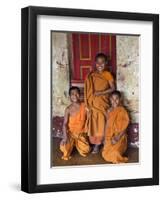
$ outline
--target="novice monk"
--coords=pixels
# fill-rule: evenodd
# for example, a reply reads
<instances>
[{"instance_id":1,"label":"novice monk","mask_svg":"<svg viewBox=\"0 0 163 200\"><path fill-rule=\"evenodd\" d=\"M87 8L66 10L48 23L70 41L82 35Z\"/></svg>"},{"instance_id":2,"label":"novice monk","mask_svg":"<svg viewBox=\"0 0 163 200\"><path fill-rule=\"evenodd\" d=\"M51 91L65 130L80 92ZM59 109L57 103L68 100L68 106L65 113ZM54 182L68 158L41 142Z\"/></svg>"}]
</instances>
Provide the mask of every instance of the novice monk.
<instances>
[{"instance_id":1,"label":"novice monk","mask_svg":"<svg viewBox=\"0 0 163 200\"><path fill-rule=\"evenodd\" d=\"M60 144L60 149L63 153L62 159L67 160L71 158L70 156L74 146L75 146L80 155L85 157L89 152L90 151L90 147L88 142L87 140L87 136L85 132L85 126L86 116L86 112L84 103L81 103L79 99L80 97L80 91L78 87L71 87L69 91L70 99L72 103L65 109L65 113L63 127L63 138Z\"/></svg>"},{"instance_id":2,"label":"novice monk","mask_svg":"<svg viewBox=\"0 0 163 200\"><path fill-rule=\"evenodd\" d=\"M84 92L85 105L86 105L89 114L88 127L88 132L90 143L93 144L93 149L92 153L98 153L99 151L99 146L102 144L104 135L104 131L106 120L105 114L107 110L109 107L109 95L115 88L114 81L113 77L109 71L104 68L106 68L107 58L105 54L101 53L100 53L95 56L96 65L96 69L88 75L85 81Z\"/></svg>"},{"instance_id":3,"label":"novice monk","mask_svg":"<svg viewBox=\"0 0 163 200\"><path fill-rule=\"evenodd\" d=\"M128 161L128 158L123 156L127 148L127 139L126 128L128 127L129 121L129 117L127 112L123 106L121 106L121 102L120 101L121 97L121 93L118 91L113 91L110 97L111 104L111 108L108 111L107 115L108 117L106 126L105 131L105 138L104 147L102 152L102 156L106 161L114 163L123 163Z\"/></svg>"}]
</instances>

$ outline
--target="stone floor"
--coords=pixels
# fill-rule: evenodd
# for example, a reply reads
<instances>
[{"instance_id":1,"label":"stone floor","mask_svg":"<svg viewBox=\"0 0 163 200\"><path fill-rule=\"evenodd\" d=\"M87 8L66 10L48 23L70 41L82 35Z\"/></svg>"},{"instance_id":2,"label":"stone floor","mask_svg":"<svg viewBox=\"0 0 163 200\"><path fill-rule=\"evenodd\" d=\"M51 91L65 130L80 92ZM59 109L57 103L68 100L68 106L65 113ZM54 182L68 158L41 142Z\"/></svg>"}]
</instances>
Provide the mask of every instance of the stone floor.
<instances>
[{"instance_id":1,"label":"stone floor","mask_svg":"<svg viewBox=\"0 0 163 200\"><path fill-rule=\"evenodd\" d=\"M84 157L80 156L80 155L74 147L74 149L72 153L72 156L70 160L66 161L62 160L61 158L62 154L59 149L60 138L53 138L52 141L52 166L64 166L81 165L87 165L104 164L108 164L108 162L107 162L101 157L101 153L97 154L91 154L91 153L86 157ZM127 162L132 163L138 162L138 155L139 153L138 148L128 148L128 149L125 154L126 155L128 156L129 160L129 161Z\"/></svg>"}]
</instances>

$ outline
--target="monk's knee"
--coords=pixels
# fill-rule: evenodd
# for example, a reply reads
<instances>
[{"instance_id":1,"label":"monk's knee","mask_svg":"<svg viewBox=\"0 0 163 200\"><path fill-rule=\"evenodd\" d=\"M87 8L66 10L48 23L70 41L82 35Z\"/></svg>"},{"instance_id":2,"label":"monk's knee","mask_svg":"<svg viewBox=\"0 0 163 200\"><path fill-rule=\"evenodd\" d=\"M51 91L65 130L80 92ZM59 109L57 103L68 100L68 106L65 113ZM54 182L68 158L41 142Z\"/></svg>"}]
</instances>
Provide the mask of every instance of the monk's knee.
<instances>
[{"instance_id":1,"label":"monk's knee","mask_svg":"<svg viewBox=\"0 0 163 200\"><path fill-rule=\"evenodd\" d=\"M80 145L76 147L78 151L81 156L86 157L90 151L90 146L89 145L83 146L84 145Z\"/></svg>"}]
</instances>

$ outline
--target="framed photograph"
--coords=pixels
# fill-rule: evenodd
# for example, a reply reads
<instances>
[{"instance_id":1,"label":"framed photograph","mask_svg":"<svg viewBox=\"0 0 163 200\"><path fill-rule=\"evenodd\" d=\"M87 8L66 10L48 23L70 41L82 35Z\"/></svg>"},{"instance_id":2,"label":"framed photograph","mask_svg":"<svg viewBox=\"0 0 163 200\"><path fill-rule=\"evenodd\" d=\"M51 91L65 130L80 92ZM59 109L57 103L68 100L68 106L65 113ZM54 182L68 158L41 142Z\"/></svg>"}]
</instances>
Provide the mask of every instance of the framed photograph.
<instances>
[{"instance_id":1,"label":"framed photograph","mask_svg":"<svg viewBox=\"0 0 163 200\"><path fill-rule=\"evenodd\" d=\"M155 185L159 185L159 18L159 14L133 13L106 11L40 7L31 6L22 9L22 47L21 51L22 83L22 130L21 179L21 190L29 193L59 191L108 188Z\"/></svg>"}]
</instances>

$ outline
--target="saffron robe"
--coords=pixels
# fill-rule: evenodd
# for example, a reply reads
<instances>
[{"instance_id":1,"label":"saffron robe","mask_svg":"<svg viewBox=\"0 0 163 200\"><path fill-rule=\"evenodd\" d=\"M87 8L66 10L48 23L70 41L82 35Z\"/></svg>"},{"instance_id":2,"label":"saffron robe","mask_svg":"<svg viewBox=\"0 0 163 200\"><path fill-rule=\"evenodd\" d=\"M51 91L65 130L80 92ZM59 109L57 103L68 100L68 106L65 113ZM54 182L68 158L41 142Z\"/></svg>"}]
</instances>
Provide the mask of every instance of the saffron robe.
<instances>
[{"instance_id":1,"label":"saffron robe","mask_svg":"<svg viewBox=\"0 0 163 200\"><path fill-rule=\"evenodd\" d=\"M89 139L92 144L101 144L104 134L105 125L106 121L106 112L109 107L109 94L108 94L97 96L94 95L94 92L103 91L107 90L110 86L109 81L114 81L113 77L110 72L109 72L105 70L104 71L100 73L96 71L89 74L86 79L85 81L84 90L84 99L86 107L89 109L89 118L87 123L88 127L88 131Z\"/></svg>"},{"instance_id":2,"label":"saffron robe","mask_svg":"<svg viewBox=\"0 0 163 200\"><path fill-rule=\"evenodd\" d=\"M85 123L86 119L86 112L84 103L81 103L79 111L75 115L71 116L69 116L68 123L68 131L67 129L68 140L66 144L60 144L60 149L63 153L62 159L67 160L68 160L71 158L70 156L72 152L74 145L81 156L85 156L89 153L90 149L90 147L87 139Z\"/></svg>"},{"instance_id":3,"label":"saffron robe","mask_svg":"<svg viewBox=\"0 0 163 200\"><path fill-rule=\"evenodd\" d=\"M123 155L125 152L127 148L127 134L125 133L116 144L112 144L111 141L112 137L121 133L124 131L126 131L127 126L128 128L129 121L129 117L127 112L124 107L120 106L109 112L108 117L108 125L106 128L105 134L105 138L104 147L102 152L102 156L106 161L114 163L123 163L128 161L128 159L127 157L123 157Z\"/></svg>"}]
</instances>

